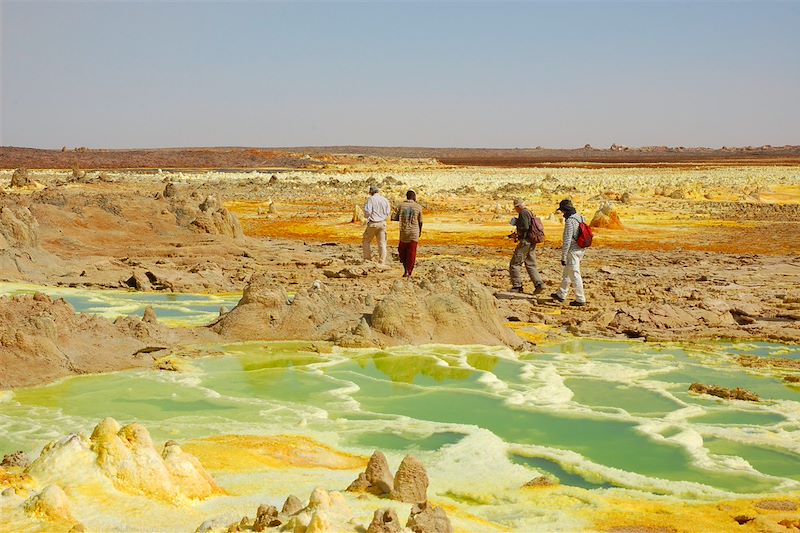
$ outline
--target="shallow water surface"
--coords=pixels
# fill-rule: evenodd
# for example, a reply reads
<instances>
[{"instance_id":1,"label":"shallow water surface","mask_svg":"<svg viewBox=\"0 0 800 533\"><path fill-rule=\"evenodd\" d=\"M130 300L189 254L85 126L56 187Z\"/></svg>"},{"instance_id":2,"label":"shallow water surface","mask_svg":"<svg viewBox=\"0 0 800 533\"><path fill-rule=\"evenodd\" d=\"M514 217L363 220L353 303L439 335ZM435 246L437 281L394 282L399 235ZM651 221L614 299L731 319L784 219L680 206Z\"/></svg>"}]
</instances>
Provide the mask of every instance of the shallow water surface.
<instances>
[{"instance_id":1,"label":"shallow water surface","mask_svg":"<svg viewBox=\"0 0 800 533\"><path fill-rule=\"evenodd\" d=\"M157 441L175 438L183 440L222 434L304 434L353 453L369 454L375 448L399 455L412 452L432 461L456 462L473 460L458 455L475 449L458 443L477 440L505 450L497 470L526 469L528 479L545 472L560 477L562 484L593 488L624 487L650 493L694 497L767 493L800 487L800 390L783 382L779 374L737 367L732 358L742 353L796 357L798 349L776 345L709 345L699 349L604 341L574 341L545 348L522 359L504 348L439 346L403 347L386 350L336 350L326 355L307 350L308 343L244 343L219 346L224 356L192 360L188 372L176 373L140 370L70 378L51 385L19 390L0 404L0 452L40 449L47 440L77 430L89 431L103 416L144 423ZM750 388L763 397L760 403L719 400L686 392L691 381Z\"/></svg>"},{"instance_id":2,"label":"shallow water surface","mask_svg":"<svg viewBox=\"0 0 800 533\"><path fill-rule=\"evenodd\" d=\"M447 506L459 530L575 531L591 528L574 505L579 500L590 518L617 492L641 500L668 494L693 503L800 492L800 387L782 381L788 371L742 368L734 361L737 356L800 358L799 347L765 343L705 343L688 346L575 339L520 355L502 347L434 345L385 349L337 349L321 354L308 342L255 342L205 346L222 355L190 360L180 373L144 369L67 378L48 385L0 393L0 455L22 449L35 457L46 443L76 431L88 434L103 417L145 424L157 445L172 438L201 454L205 437L221 437L223 456L247 453L226 436L311 438L336 450L367 458L375 448L384 451L393 470L408 452L423 460L430 478L429 498ZM212 454L202 458L228 495L181 510L155 503L121 512L115 507L86 511L96 530L111 530L192 530L209 516L237 520L264 502L279 506L289 491L305 497L316 486L341 491L358 473L318 467L266 469L243 465L231 472ZM0 284L0 294L40 291L66 299L79 311L105 316L142 315L145 305L153 305L160 320L177 325L199 325L214 319L221 304L232 308L239 296L177 295L115 291L89 291ZM763 398L760 403L728 401L687 391L692 382L748 388ZM519 488L541 474L559 479L561 487L555 493L526 493ZM361 524L368 524L377 502L350 499Z\"/></svg>"},{"instance_id":3,"label":"shallow water surface","mask_svg":"<svg viewBox=\"0 0 800 533\"><path fill-rule=\"evenodd\" d=\"M198 326L208 324L219 316L220 307L225 307L230 311L238 302L242 294L196 294L128 291L122 290L91 290L63 287L55 287L16 283L0 283L0 295L11 295L32 294L36 292L42 292L53 298L62 298L72 305L76 312L94 314L112 319L122 316L142 316L147 306L152 306L159 320L168 325L175 326Z\"/></svg>"}]
</instances>

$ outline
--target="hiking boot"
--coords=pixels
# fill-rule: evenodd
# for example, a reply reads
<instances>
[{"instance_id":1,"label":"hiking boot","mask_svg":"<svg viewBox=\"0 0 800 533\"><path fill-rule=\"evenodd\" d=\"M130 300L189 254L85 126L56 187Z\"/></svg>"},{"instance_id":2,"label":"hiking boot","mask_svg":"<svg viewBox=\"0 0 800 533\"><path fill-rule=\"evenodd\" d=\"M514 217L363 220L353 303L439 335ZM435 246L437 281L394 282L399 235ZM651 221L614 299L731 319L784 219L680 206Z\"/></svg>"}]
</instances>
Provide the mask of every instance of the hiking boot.
<instances>
[{"instance_id":1,"label":"hiking boot","mask_svg":"<svg viewBox=\"0 0 800 533\"><path fill-rule=\"evenodd\" d=\"M544 290L544 285L542 284L540 285L536 285L534 290L533 293L535 295L541 294Z\"/></svg>"},{"instance_id":2,"label":"hiking boot","mask_svg":"<svg viewBox=\"0 0 800 533\"><path fill-rule=\"evenodd\" d=\"M524 291L522 286L514 286L508 291L510 292L519 293L523 293Z\"/></svg>"},{"instance_id":3,"label":"hiking boot","mask_svg":"<svg viewBox=\"0 0 800 533\"><path fill-rule=\"evenodd\" d=\"M555 292L550 295L552 299L553 299L557 301L560 303L564 303L565 299L560 297L558 294L558 293Z\"/></svg>"},{"instance_id":4,"label":"hiking boot","mask_svg":"<svg viewBox=\"0 0 800 533\"><path fill-rule=\"evenodd\" d=\"M576 301L571 301L569 305L575 307L582 307L588 305L586 304L588 303L575 300Z\"/></svg>"}]
</instances>

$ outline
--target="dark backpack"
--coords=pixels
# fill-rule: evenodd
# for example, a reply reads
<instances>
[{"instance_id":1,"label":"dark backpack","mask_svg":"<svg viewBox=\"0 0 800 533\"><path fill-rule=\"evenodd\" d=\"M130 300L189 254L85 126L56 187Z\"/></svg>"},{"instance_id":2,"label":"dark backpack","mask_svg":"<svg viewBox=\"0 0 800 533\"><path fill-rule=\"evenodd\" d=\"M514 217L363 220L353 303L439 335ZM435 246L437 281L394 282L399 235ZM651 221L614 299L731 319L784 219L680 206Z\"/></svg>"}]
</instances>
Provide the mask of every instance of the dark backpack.
<instances>
[{"instance_id":1,"label":"dark backpack","mask_svg":"<svg viewBox=\"0 0 800 533\"><path fill-rule=\"evenodd\" d=\"M531 225L527 233L526 238L530 243L534 244L543 243L545 240L545 235L543 226L542 222L540 218L535 216L531 212Z\"/></svg>"},{"instance_id":2,"label":"dark backpack","mask_svg":"<svg viewBox=\"0 0 800 533\"><path fill-rule=\"evenodd\" d=\"M578 228L578 232L576 240L577 244L580 248L587 248L591 246L592 241L593 237L593 233L590 226L584 221L578 220L579 224Z\"/></svg>"}]
</instances>

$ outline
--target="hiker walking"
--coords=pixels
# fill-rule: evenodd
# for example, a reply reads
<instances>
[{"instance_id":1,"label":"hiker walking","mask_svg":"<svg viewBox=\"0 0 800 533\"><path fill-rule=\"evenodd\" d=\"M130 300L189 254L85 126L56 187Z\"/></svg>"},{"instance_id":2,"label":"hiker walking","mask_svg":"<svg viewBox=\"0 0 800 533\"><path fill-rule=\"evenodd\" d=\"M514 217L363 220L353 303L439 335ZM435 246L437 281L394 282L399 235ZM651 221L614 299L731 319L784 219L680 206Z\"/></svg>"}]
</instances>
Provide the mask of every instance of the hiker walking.
<instances>
[{"instance_id":1,"label":"hiker walking","mask_svg":"<svg viewBox=\"0 0 800 533\"><path fill-rule=\"evenodd\" d=\"M423 225L421 205L416 202L416 192L410 189L406 194L406 200L398 205L391 219L399 221L399 238L398 251L400 260L404 267L404 273L403 277L410 278L415 265L418 242L421 235Z\"/></svg>"},{"instance_id":2,"label":"hiker walking","mask_svg":"<svg viewBox=\"0 0 800 533\"><path fill-rule=\"evenodd\" d=\"M367 219L367 224L363 236L362 243L364 260L368 261L372 259L371 241L376 237L378 245L379 263L384 265L387 253L386 222L390 212L390 205L387 199L380 194L380 190L376 185L372 185L369 189L370 196L367 201L364 208L365 215Z\"/></svg>"},{"instance_id":3,"label":"hiker walking","mask_svg":"<svg viewBox=\"0 0 800 533\"><path fill-rule=\"evenodd\" d=\"M571 284L574 284L575 298L569 305L577 307L586 305L586 299L580 269L580 263L584 255L584 247L588 247L591 242L591 232L586 225L586 229L589 233L589 239L587 244L581 234L581 227L586 224L585 218L578 214L570 199L562 199L556 211L563 214L565 221L564 226L561 263L563 267L561 285L557 292L551 294L552 298L560 303L564 303ZM579 243L584 244L583 248Z\"/></svg>"},{"instance_id":4,"label":"hiker walking","mask_svg":"<svg viewBox=\"0 0 800 533\"><path fill-rule=\"evenodd\" d=\"M544 235L541 223L526 206L522 199L516 198L513 203L514 208L518 215L512 222L516 228L516 233L511 235L517 243L509 265L509 271L512 285L511 292L523 293L523 279L521 269L523 263L530 279L534 284L534 294L540 294L544 289L544 284L537 268L535 254L536 243L544 241Z\"/></svg>"}]
</instances>

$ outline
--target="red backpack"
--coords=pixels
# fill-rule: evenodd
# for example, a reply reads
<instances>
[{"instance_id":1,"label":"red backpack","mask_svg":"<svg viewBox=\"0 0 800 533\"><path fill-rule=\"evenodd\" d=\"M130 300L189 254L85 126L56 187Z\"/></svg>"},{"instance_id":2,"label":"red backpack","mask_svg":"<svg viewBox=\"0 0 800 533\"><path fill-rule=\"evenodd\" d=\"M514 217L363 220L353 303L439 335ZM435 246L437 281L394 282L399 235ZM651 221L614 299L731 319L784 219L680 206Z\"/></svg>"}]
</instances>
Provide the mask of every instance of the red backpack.
<instances>
[{"instance_id":1,"label":"red backpack","mask_svg":"<svg viewBox=\"0 0 800 533\"><path fill-rule=\"evenodd\" d=\"M590 226L584 221L579 220L578 233L576 240L577 244L580 248L587 248L591 246L592 241L593 237L593 233Z\"/></svg>"},{"instance_id":2,"label":"red backpack","mask_svg":"<svg viewBox=\"0 0 800 533\"><path fill-rule=\"evenodd\" d=\"M545 239L544 229L543 224L540 218L533 215L531 212L531 225L527 233L526 238L529 242L534 244L543 243Z\"/></svg>"}]
</instances>

